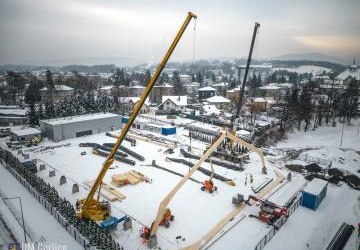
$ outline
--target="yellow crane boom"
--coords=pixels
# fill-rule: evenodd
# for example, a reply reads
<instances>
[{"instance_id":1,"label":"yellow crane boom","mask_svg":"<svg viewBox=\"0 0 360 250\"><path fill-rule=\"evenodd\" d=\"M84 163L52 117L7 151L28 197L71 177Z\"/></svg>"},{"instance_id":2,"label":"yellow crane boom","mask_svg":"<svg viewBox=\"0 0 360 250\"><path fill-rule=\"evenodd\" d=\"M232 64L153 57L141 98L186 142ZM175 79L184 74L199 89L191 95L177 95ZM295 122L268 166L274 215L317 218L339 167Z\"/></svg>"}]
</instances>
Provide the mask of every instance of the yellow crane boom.
<instances>
[{"instance_id":1,"label":"yellow crane boom","mask_svg":"<svg viewBox=\"0 0 360 250\"><path fill-rule=\"evenodd\" d=\"M174 50L186 29L192 18L198 18L193 13L189 12L182 26L178 32L174 40L171 45L166 54L157 68L140 99L140 100L134 108L133 112L125 126L122 130L114 146L103 164L102 168L93 185L86 199L79 200L76 205L77 205L77 210L76 215L80 218L87 218L93 220L104 220L110 213L110 205L107 203L99 203L99 194L96 200L94 196L98 189L100 190L102 181L107 171L113 162L115 154L132 125L137 115L161 73Z\"/></svg>"}]
</instances>

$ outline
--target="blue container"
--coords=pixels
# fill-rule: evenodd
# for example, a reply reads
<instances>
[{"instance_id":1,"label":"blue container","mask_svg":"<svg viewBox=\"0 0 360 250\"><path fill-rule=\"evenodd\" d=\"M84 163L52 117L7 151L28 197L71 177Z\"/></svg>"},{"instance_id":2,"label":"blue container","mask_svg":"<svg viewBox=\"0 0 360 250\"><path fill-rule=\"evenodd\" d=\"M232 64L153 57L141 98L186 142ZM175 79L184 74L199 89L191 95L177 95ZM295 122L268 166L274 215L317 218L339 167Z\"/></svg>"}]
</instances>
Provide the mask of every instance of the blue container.
<instances>
[{"instance_id":1,"label":"blue container","mask_svg":"<svg viewBox=\"0 0 360 250\"><path fill-rule=\"evenodd\" d=\"M164 135L171 135L176 134L176 128L175 126L173 127L162 127L161 129L161 133Z\"/></svg>"},{"instance_id":2,"label":"blue container","mask_svg":"<svg viewBox=\"0 0 360 250\"><path fill-rule=\"evenodd\" d=\"M326 195L328 183L325 181L320 179L314 178L307 186L302 192L302 194L301 205L315 211L319 206Z\"/></svg>"},{"instance_id":3,"label":"blue container","mask_svg":"<svg viewBox=\"0 0 360 250\"><path fill-rule=\"evenodd\" d=\"M124 124L128 122L129 118L130 117L127 117L123 116L122 119L122 123Z\"/></svg>"}]
</instances>

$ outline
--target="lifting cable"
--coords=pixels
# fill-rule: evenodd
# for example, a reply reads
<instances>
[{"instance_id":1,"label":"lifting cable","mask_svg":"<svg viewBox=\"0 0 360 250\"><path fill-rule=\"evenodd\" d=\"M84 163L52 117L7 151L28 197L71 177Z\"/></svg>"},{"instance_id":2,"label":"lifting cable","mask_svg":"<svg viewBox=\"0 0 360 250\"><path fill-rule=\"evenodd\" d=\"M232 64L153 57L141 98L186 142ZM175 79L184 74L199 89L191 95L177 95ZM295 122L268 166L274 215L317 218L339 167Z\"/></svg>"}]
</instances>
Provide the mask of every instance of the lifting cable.
<instances>
[{"instance_id":1,"label":"lifting cable","mask_svg":"<svg viewBox=\"0 0 360 250\"><path fill-rule=\"evenodd\" d=\"M191 70L192 68L192 73L194 73L194 62L196 58L196 29L197 19L194 19L193 37L192 59Z\"/></svg>"}]
</instances>

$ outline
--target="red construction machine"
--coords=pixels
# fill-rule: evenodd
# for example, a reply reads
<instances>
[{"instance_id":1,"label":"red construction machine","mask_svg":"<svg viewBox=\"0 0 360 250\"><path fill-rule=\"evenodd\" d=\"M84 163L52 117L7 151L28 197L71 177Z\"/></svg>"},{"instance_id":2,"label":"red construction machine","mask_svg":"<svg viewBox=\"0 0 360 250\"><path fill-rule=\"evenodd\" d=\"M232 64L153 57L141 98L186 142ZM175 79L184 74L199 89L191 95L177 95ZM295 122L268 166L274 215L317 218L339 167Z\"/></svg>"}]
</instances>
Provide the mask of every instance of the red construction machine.
<instances>
[{"instance_id":1,"label":"red construction machine","mask_svg":"<svg viewBox=\"0 0 360 250\"><path fill-rule=\"evenodd\" d=\"M282 216L288 216L288 209L284 207L279 206L274 203L267 200L262 199L252 195L249 196L248 204L252 200L261 204L260 207L260 211L258 216L252 215L249 216L257 218L260 220L270 225L274 225L273 224L276 220Z\"/></svg>"},{"instance_id":2,"label":"red construction machine","mask_svg":"<svg viewBox=\"0 0 360 250\"><path fill-rule=\"evenodd\" d=\"M172 221L174 220L174 216L169 208L168 207L165 211L163 218L159 225L162 226L166 226L164 227L169 228L170 226L170 221ZM153 222L150 228L149 228L145 226L140 233L140 237L144 239L149 239L150 235L150 233L152 229L154 223Z\"/></svg>"}]
</instances>

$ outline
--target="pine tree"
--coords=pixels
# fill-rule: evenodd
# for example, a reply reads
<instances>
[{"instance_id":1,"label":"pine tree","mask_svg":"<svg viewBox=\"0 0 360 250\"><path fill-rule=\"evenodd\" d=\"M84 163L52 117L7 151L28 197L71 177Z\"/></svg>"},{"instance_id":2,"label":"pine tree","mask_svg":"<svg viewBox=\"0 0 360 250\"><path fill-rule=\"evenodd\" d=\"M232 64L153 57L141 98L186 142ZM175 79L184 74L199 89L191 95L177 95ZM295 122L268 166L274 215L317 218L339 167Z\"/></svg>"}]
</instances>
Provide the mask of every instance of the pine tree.
<instances>
[{"instance_id":1,"label":"pine tree","mask_svg":"<svg viewBox=\"0 0 360 250\"><path fill-rule=\"evenodd\" d=\"M36 111L35 102L31 101L29 104L29 110L27 114L28 120L28 124L32 127L38 126L39 122L38 116Z\"/></svg>"},{"instance_id":2,"label":"pine tree","mask_svg":"<svg viewBox=\"0 0 360 250\"><path fill-rule=\"evenodd\" d=\"M311 102L311 94L308 87L306 87L308 86L304 87L299 98L299 109L300 119L305 121L305 126L304 131L306 132L310 123L310 122L312 115L313 110L313 106Z\"/></svg>"},{"instance_id":3,"label":"pine tree","mask_svg":"<svg viewBox=\"0 0 360 250\"><path fill-rule=\"evenodd\" d=\"M43 106L40 102L40 104L38 104L38 119L40 120L45 119L45 114L44 113Z\"/></svg>"},{"instance_id":4,"label":"pine tree","mask_svg":"<svg viewBox=\"0 0 360 250\"><path fill-rule=\"evenodd\" d=\"M359 111L358 109L359 101L359 87L357 83L356 79L352 79L349 83L343 94L341 95L340 102L340 113L342 114L344 122L346 118L347 121L349 125L351 121L351 120L357 116Z\"/></svg>"},{"instance_id":5,"label":"pine tree","mask_svg":"<svg viewBox=\"0 0 360 250\"><path fill-rule=\"evenodd\" d=\"M181 83L179 73L176 71L174 71L173 76L174 92L178 95L182 95L184 93L184 89Z\"/></svg>"}]
</instances>

